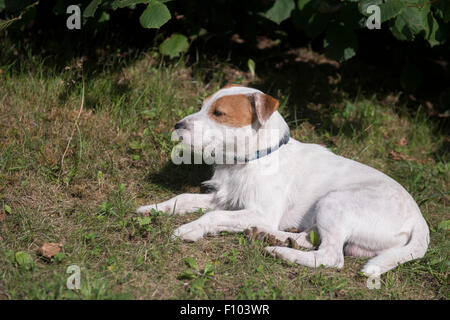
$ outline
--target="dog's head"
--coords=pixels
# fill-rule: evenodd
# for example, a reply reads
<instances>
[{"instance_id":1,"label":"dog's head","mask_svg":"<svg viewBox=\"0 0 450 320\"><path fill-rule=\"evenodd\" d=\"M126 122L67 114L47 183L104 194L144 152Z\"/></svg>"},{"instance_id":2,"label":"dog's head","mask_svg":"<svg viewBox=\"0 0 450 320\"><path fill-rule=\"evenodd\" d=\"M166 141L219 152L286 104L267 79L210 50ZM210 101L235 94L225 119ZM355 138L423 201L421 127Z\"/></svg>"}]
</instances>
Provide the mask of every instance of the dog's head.
<instances>
[{"instance_id":1,"label":"dog's head","mask_svg":"<svg viewBox=\"0 0 450 320\"><path fill-rule=\"evenodd\" d=\"M236 154L236 149L245 146L245 155L256 150L275 143L289 131L287 125L277 111L279 104L278 100L256 89L235 85L228 85L205 99L200 111L184 118L175 125L178 136L184 144L196 150L202 151L206 149L225 152L231 150ZM269 130L273 140L268 141Z\"/></svg>"}]
</instances>

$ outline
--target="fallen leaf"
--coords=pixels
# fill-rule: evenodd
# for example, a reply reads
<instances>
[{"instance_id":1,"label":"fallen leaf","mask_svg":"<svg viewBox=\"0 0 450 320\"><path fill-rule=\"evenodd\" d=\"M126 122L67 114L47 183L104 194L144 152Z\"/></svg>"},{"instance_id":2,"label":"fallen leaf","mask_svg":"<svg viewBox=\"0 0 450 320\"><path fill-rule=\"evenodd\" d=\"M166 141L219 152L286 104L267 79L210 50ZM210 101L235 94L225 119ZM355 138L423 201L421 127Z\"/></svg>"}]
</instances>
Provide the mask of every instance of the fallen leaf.
<instances>
[{"instance_id":1,"label":"fallen leaf","mask_svg":"<svg viewBox=\"0 0 450 320\"><path fill-rule=\"evenodd\" d=\"M45 243L38 249L38 253L44 257L49 258L49 259L53 257L60 252L61 249L63 245L59 243Z\"/></svg>"},{"instance_id":2,"label":"fallen leaf","mask_svg":"<svg viewBox=\"0 0 450 320\"><path fill-rule=\"evenodd\" d=\"M394 160L400 160L407 161L405 160L414 161L424 164L428 162L432 162L432 159L429 158L425 160L421 159L418 159L414 157L392 150L389 154Z\"/></svg>"},{"instance_id":3,"label":"fallen leaf","mask_svg":"<svg viewBox=\"0 0 450 320\"><path fill-rule=\"evenodd\" d=\"M407 160L408 158L409 157L401 153L397 152L393 150L389 153L391 157L395 160Z\"/></svg>"},{"instance_id":4,"label":"fallen leaf","mask_svg":"<svg viewBox=\"0 0 450 320\"><path fill-rule=\"evenodd\" d=\"M234 35L233 33L231 40L236 43L241 44L245 42L246 41L242 39L239 34L235 33Z\"/></svg>"},{"instance_id":5,"label":"fallen leaf","mask_svg":"<svg viewBox=\"0 0 450 320\"><path fill-rule=\"evenodd\" d=\"M407 139L404 137L402 137L398 143L399 146L406 146L407 144Z\"/></svg>"}]
</instances>

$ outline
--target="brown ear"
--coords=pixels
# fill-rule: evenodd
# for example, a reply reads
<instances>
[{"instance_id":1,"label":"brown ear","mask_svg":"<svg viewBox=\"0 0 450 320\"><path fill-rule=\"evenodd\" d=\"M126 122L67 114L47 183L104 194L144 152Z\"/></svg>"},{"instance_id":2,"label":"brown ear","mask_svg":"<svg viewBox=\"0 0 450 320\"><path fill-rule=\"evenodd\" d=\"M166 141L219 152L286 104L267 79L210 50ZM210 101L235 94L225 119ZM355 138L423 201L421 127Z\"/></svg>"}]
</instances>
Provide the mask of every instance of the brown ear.
<instances>
[{"instance_id":1,"label":"brown ear","mask_svg":"<svg viewBox=\"0 0 450 320\"><path fill-rule=\"evenodd\" d=\"M268 120L273 113L274 112L278 109L279 105L279 101L276 99L266 94L260 93L255 93L257 94L253 94L254 104L257 117L260 123L263 124Z\"/></svg>"}]
</instances>

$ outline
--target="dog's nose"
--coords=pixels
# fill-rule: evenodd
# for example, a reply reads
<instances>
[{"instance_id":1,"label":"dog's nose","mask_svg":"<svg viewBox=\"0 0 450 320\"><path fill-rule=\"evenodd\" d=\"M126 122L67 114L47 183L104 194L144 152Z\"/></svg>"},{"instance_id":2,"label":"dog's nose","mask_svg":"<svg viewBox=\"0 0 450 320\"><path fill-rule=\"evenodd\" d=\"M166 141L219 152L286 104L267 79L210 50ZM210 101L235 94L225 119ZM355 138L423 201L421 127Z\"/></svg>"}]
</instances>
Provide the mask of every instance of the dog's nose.
<instances>
[{"instance_id":1,"label":"dog's nose","mask_svg":"<svg viewBox=\"0 0 450 320\"><path fill-rule=\"evenodd\" d=\"M179 129L186 129L186 125L185 122L178 122L175 124L175 128L176 130Z\"/></svg>"}]
</instances>

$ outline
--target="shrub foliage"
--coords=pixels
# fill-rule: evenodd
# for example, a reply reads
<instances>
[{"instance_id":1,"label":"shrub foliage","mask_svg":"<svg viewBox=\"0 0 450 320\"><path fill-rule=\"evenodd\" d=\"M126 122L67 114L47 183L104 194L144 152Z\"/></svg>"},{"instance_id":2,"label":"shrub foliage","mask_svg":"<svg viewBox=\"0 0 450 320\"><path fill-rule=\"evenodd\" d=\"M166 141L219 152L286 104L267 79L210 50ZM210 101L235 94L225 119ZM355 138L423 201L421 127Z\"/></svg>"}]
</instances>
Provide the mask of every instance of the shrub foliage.
<instances>
[{"instance_id":1,"label":"shrub foliage","mask_svg":"<svg viewBox=\"0 0 450 320\"><path fill-rule=\"evenodd\" d=\"M89 22L89 27L97 28L109 21L111 14L118 10L137 11L140 25L144 28L157 29L173 24L168 29L167 37L160 46L161 53L170 57L175 57L187 50L191 42L207 33L217 35L230 35L238 31L245 36L255 34L262 31L288 33L294 36L296 32L311 39L322 39L326 54L330 57L340 62L350 59L358 53L358 38L356 34L358 29L367 28L366 23L374 11L369 8L374 5L380 9L381 29L387 30L397 39L401 41L422 40L424 46L437 46L445 43L449 31L450 11L450 2L446 0L274 0L252 0L244 1L222 0L173 1L171 0L77 0L82 13L83 27ZM40 1L28 0L18 0L14 1L0 0L0 30L29 21L41 7ZM75 2L68 0L57 0L50 12L44 12L50 16L67 15L66 8Z\"/></svg>"}]
</instances>

